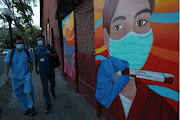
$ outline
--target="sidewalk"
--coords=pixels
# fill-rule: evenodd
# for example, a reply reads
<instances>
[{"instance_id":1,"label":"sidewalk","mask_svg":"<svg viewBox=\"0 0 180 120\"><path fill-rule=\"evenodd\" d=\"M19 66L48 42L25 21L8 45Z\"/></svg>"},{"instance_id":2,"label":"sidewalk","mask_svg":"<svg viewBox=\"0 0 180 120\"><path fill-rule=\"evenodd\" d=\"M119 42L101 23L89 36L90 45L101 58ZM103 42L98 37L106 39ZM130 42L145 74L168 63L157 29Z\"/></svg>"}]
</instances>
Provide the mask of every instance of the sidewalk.
<instances>
[{"instance_id":1,"label":"sidewalk","mask_svg":"<svg viewBox=\"0 0 180 120\"><path fill-rule=\"evenodd\" d=\"M61 77L60 72L56 69L55 68L56 80L56 85L55 92L57 96L57 98L56 99L52 99L52 109L50 113L44 113L44 111L46 107L41 84L40 79L40 77L33 70L32 80L34 87L35 97L35 101L36 115L31 117L30 115L25 116L24 114L23 116L23 111L20 106L20 104L16 97L14 93L12 94L10 102L6 105L7 110L8 109L7 113L8 112L7 116L3 116L1 120L105 120L102 116L99 118L96 117L96 112L93 108L80 94L76 93L75 89L65 80Z\"/></svg>"},{"instance_id":2,"label":"sidewalk","mask_svg":"<svg viewBox=\"0 0 180 120\"><path fill-rule=\"evenodd\" d=\"M4 73L1 77L0 75L0 90L2 87L5 83L5 75Z\"/></svg>"}]
</instances>

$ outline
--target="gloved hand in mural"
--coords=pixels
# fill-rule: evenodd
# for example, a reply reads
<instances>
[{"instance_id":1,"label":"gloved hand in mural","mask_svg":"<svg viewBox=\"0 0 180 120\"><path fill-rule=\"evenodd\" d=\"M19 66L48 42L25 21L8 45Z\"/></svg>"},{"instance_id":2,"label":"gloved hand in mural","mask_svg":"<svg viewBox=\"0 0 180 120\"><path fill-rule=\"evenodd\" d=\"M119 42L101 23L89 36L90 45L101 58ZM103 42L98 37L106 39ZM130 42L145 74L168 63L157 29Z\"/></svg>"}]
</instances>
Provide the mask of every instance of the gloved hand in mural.
<instances>
[{"instance_id":1,"label":"gloved hand in mural","mask_svg":"<svg viewBox=\"0 0 180 120\"><path fill-rule=\"evenodd\" d=\"M99 68L97 80L97 84L95 96L96 100L106 107L108 109L111 104L113 101L117 96L122 91L129 81L130 79L128 75L122 75L117 78L115 82L115 73L119 71L119 70L123 71L125 68L129 68L129 63L127 61L116 59L118 58L111 57L109 58L106 59L108 60L103 60ZM114 81L114 85L113 83Z\"/></svg>"}]
</instances>

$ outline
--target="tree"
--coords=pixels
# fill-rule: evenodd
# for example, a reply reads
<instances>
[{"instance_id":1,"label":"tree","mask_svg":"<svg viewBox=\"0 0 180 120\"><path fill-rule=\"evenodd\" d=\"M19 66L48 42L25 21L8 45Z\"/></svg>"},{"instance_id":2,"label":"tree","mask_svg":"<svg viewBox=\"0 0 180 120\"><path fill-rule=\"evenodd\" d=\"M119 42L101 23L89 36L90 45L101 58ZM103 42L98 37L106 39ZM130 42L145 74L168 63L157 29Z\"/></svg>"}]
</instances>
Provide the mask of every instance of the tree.
<instances>
[{"instance_id":1,"label":"tree","mask_svg":"<svg viewBox=\"0 0 180 120\"><path fill-rule=\"evenodd\" d=\"M9 34L8 33L9 31L5 24L1 27L0 32L0 42L3 43L2 46L4 48L11 48L11 39ZM11 37L15 38L17 36L21 36L21 35L17 28L15 27L12 28L13 36Z\"/></svg>"},{"instance_id":2,"label":"tree","mask_svg":"<svg viewBox=\"0 0 180 120\"><path fill-rule=\"evenodd\" d=\"M33 15L32 5L37 6L36 3L38 1L34 0L22 0L24 1L20 0L1 0L0 3L2 5L3 5L7 6L10 10L16 17L16 19L14 21L14 25L16 26L23 37L25 41L26 47L28 47L27 42L27 40L24 34L26 26L27 27L31 27L32 35L34 32L32 25L33 21L32 17L34 14ZM0 18L4 20L5 20L5 17L1 15L0 14Z\"/></svg>"},{"instance_id":3,"label":"tree","mask_svg":"<svg viewBox=\"0 0 180 120\"><path fill-rule=\"evenodd\" d=\"M41 32L41 31L40 27L36 26L32 26L34 31L34 39L33 37L34 41L33 41L35 46L37 46L37 39L36 39L39 34L40 36ZM27 41L28 45L31 45L28 47L31 47L32 43L31 44L32 40L31 42L29 38L32 38L32 34L31 36L32 32L30 27L25 29L25 34Z\"/></svg>"}]
</instances>

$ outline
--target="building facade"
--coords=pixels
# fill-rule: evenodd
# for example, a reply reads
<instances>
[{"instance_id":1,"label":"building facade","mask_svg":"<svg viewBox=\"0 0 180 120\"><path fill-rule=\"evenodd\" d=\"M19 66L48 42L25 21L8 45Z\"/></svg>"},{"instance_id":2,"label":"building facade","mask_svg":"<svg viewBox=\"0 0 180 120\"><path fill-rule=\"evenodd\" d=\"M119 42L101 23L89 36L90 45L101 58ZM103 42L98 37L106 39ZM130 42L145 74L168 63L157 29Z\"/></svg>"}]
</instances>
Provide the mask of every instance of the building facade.
<instances>
[{"instance_id":1,"label":"building facade","mask_svg":"<svg viewBox=\"0 0 180 120\"><path fill-rule=\"evenodd\" d=\"M137 4L130 2L124 2L117 0L46 0L40 0L40 25L42 28L42 32L45 36L47 44L53 45L57 51L61 65L58 68L61 74L76 90L77 94L81 94L90 104L93 108L97 110L97 118L101 115L109 120L124 119L134 120L132 118L140 119L144 119L148 116L149 119L163 118L170 119L173 115L176 119L179 114L179 110L178 106L179 102L179 38L178 34L179 28L179 17L178 19L179 10L178 6L179 4L177 0L170 1L166 0L136 0L139 6L130 8L129 6L134 6ZM112 42L118 39L119 41L130 38L128 43L123 43L122 49L125 44L129 44L128 49L120 50L121 48L115 51L115 53L128 55L129 54L136 54L129 57L139 59L133 63L126 55L122 60L128 61L128 68L132 69L143 70L141 74L144 77L139 80L137 74L135 78L130 77L131 81L136 81L133 83L135 87L122 87L121 82L117 83L118 78L117 77L124 69L115 74L113 80L104 82L106 79L110 80L108 73L110 71L115 71L115 69L111 69L110 64L117 67L117 65L110 59L110 56L121 59L114 54L113 53L113 45L115 49L122 44ZM75 48L74 60L72 60L72 54L70 50L71 46L70 43L72 39L76 40L74 44ZM125 103L122 102L124 97L126 101L132 101L127 113ZM66 73L67 65L72 71L74 68L75 79L71 75L71 71ZM136 64L143 61L145 62L137 67L132 65ZM134 94L133 91L125 93L125 89L134 89ZM140 44L142 40L146 40L146 43ZM66 24L66 18L68 18L70 22ZM120 85L122 89L121 90L115 86ZM72 36L67 39L68 33ZM139 92L139 90L146 91L145 93ZM67 16L72 14L73 10L73 17L71 17ZM64 45L66 40L68 48ZM122 7L127 10L125 11L121 10ZM154 77L154 79L146 77L149 76ZM121 33L116 33L120 31L125 30ZM126 94L133 94L130 97ZM134 11L137 11L134 16L133 13ZM171 77L167 77L167 72ZM125 112L120 112L122 108ZM108 63L102 63L103 60ZM161 115L165 113L169 113L166 115ZM124 85L130 86L129 83ZM138 49L143 46L145 48ZM69 54L69 58L65 56ZM157 77L153 75L157 73ZM134 46L139 43L139 46ZM119 15L118 18L114 16ZM150 73L146 71L153 71ZM146 44L149 39L148 45ZM132 10L132 12L126 12ZM139 55L137 58L137 52ZM72 18L74 22L71 21Z\"/></svg>"}]
</instances>

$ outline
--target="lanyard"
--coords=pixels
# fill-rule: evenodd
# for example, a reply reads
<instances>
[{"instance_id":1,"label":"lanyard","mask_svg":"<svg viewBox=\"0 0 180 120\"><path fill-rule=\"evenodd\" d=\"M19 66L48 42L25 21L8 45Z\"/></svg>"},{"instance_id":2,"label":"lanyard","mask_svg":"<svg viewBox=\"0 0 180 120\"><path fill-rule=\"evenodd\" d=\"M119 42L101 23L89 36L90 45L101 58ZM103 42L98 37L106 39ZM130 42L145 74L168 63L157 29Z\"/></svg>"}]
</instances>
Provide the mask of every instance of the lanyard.
<instances>
[{"instance_id":1,"label":"lanyard","mask_svg":"<svg viewBox=\"0 0 180 120\"><path fill-rule=\"evenodd\" d=\"M43 52L39 46L40 50L41 57L42 55L43 57Z\"/></svg>"}]
</instances>

